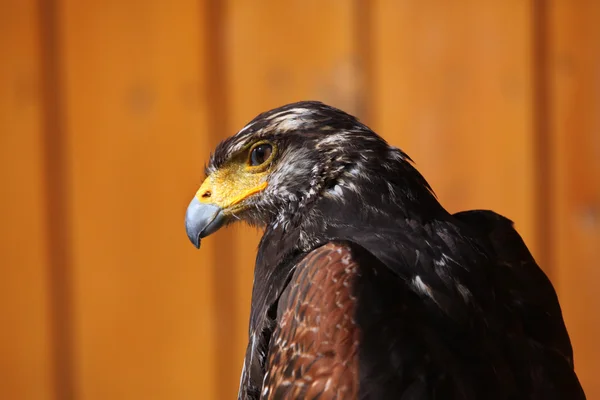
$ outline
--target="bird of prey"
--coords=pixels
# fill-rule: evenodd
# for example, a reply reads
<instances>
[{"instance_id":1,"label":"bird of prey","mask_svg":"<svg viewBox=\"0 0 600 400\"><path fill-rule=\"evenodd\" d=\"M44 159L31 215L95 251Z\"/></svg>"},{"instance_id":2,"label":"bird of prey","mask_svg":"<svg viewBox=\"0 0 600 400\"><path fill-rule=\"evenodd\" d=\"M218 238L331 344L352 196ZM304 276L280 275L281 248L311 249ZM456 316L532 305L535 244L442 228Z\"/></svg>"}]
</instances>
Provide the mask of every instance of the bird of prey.
<instances>
[{"instance_id":1,"label":"bird of prey","mask_svg":"<svg viewBox=\"0 0 600 400\"><path fill-rule=\"evenodd\" d=\"M188 238L199 248L201 239L237 219L264 228L255 264L248 345L239 390L239 399L399 399L406 400L503 399L576 400L586 398L574 370L572 348L554 288L531 255L511 221L491 211L475 210L452 214L445 210L406 154L390 144L350 114L319 102L309 101L290 104L258 115L236 134L220 143L210 157L205 180L187 208L185 222Z\"/></svg>"}]
</instances>

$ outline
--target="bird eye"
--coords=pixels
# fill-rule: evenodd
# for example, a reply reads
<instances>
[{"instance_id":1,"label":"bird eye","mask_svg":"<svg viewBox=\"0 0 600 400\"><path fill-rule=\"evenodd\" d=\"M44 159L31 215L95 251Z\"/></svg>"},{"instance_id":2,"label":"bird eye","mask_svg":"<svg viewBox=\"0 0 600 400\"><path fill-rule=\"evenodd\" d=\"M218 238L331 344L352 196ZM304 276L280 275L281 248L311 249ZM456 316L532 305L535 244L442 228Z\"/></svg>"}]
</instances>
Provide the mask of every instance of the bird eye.
<instances>
[{"instance_id":1,"label":"bird eye","mask_svg":"<svg viewBox=\"0 0 600 400\"><path fill-rule=\"evenodd\" d=\"M270 157L272 153L272 145L264 143L266 144L261 144L253 148L250 155L250 166L258 166L264 164Z\"/></svg>"}]
</instances>

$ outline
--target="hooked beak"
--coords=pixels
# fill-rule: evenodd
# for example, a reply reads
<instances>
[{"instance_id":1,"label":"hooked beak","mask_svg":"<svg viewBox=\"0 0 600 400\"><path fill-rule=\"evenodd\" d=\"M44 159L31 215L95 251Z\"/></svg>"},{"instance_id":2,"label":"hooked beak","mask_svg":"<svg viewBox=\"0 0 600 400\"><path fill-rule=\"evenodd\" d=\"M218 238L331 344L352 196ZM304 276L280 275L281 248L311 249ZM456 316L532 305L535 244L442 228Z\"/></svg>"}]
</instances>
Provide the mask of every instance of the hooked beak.
<instances>
[{"instance_id":1,"label":"hooked beak","mask_svg":"<svg viewBox=\"0 0 600 400\"><path fill-rule=\"evenodd\" d=\"M215 232L225 224L226 218L221 207L213 204L208 204L202 203L194 196L187 209L185 219L186 232L190 240L196 248L200 248L201 239Z\"/></svg>"}]
</instances>

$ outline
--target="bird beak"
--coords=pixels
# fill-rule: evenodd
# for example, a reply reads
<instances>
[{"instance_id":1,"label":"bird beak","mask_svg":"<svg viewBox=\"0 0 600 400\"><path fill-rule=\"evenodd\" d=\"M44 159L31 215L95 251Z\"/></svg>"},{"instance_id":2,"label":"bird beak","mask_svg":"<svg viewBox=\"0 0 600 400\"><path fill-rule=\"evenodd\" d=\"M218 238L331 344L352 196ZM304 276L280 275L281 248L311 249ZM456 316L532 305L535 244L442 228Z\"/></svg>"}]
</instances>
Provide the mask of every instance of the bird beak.
<instances>
[{"instance_id":1,"label":"bird beak","mask_svg":"<svg viewBox=\"0 0 600 400\"><path fill-rule=\"evenodd\" d=\"M186 232L191 242L199 249L201 239L215 232L225 224L226 218L221 207L208 203L202 203L194 196L187 209L185 219Z\"/></svg>"}]
</instances>

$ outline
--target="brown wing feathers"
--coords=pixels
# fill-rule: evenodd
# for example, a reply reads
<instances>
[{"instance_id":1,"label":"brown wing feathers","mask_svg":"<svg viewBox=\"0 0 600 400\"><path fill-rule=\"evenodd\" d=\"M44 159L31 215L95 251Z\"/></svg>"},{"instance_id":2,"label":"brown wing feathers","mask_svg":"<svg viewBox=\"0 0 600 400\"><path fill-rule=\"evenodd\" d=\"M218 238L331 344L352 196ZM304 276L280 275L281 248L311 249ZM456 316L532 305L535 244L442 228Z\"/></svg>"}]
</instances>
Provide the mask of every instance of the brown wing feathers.
<instances>
[{"instance_id":1,"label":"brown wing feathers","mask_svg":"<svg viewBox=\"0 0 600 400\"><path fill-rule=\"evenodd\" d=\"M278 324L271 339L265 378L261 397L283 399L308 398L330 399L355 398L358 392L358 358L357 351L359 334L354 317L356 299L352 293L352 285L359 267L351 258L350 250L346 246L330 243L311 252L297 265L296 270L286 290L281 296L278 306Z\"/></svg>"}]
</instances>

